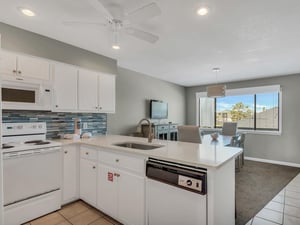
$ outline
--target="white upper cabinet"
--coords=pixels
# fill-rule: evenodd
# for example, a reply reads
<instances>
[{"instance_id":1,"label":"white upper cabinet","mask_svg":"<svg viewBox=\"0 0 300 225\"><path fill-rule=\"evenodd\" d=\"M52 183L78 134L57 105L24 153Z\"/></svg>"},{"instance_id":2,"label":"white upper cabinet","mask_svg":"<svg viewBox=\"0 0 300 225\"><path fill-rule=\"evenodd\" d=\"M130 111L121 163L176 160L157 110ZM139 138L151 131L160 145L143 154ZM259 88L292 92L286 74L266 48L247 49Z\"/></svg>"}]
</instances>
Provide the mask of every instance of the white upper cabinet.
<instances>
[{"instance_id":1,"label":"white upper cabinet","mask_svg":"<svg viewBox=\"0 0 300 225\"><path fill-rule=\"evenodd\" d=\"M115 111L115 95L116 91L115 88L115 81L116 83L115 77L114 75L102 74L100 74L99 77L99 98L98 96L99 102L99 108L100 112L110 113L114 113Z\"/></svg>"},{"instance_id":2,"label":"white upper cabinet","mask_svg":"<svg viewBox=\"0 0 300 225\"><path fill-rule=\"evenodd\" d=\"M40 83L40 84L53 81L53 104L52 111L61 112L81 112L104 113L115 113L115 95L116 90L115 85L116 80L115 75L113 75L92 71L66 64L55 62L41 58L0 50L0 77L4 80L24 80L28 82Z\"/></svg>"},{"instance_id":3,"label":"white upper cabinet","mask_svg":"<svg viewBox=\"0 0 300 225\"><path fill-rule=\"evenodd\" d=\"M17 72L16 65L16 55L14 54L2 51L0 51L0 74L3 75L16 75L16 70Z\"/></svg>"},{"instance_id":4,"label":"white upper cabinet","mask_svg":"<svg viewBox=\"0 0 300 225\"><path fill-rule=\"evenodd\" d=\"M79 111L83 111L92 112L98 111L98 74L95 72L84 70L79 70L78 83L78 100L79 98L78 105Z\"/></svg>"},{"instance_id":5,"label":"white upper cabinet","mask_svg":"<svg viewBox=\"0 0 300 225\"><path fill-rule=\"evenodd\" d=\"M87 112L115 113L115 75L104 74L99 72L95 72L86 70L79 70L78 85L78 106L79 111Z\"/></svg>"},{"instance_id":6,"label":"white upper cabinet","mask_svg":"<svg viewBox=\"0 0 300 225\"><path fill-rule=\"evenodd\" d=\"M46 60L39 58L31 56L20 55L16 55L16 54L3 51L1 51L0 54L0 75L5 75L14 76L15 78L20 80L28 78L49 81L50 79L50 63Z\"/></svg>"},{"instance_id":7,"label":"white upper cabinet","mask_svg":"<svg viewBox=\"0 0 300 225\"><path fill-rule=\"evenodd\" d=\"M49 62L45 61L45 60L33 57L25 56L18 56L17 59L17 65L18 75L31 78L45 80L50 80L50 66Z\"/></svg>"},{"instance_id":8,"label":"white upper cabinet","mask_svg":"<svg viewBox=\"0 0 300 225\"><path fill-rule=\"evenodd\" d=\"M53 79L54 83L53 85L54 89L53 102L53 111L60 111L62 112L67 111L65 112L73 111L71 112L77 111L77 84L78 80L77 77L78 73L78 69L75 67L64 64L55 64L53 67Z\"/></svg>"}]
</instances>

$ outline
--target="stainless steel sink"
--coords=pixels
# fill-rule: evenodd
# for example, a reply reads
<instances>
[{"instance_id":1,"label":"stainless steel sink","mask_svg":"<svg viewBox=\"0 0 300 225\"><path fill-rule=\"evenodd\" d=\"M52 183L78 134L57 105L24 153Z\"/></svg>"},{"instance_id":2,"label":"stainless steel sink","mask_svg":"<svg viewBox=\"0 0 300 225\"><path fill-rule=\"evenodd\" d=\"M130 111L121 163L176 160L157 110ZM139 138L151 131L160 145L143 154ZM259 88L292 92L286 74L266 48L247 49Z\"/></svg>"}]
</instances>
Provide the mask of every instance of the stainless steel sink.
<instances>
[{"instance_id":1,"label":"stainless steel sink","mask_svg":"<svg viewBox=\"0 0 300 225\"><path fill-rule=\"evenodd\" d=\"M124 142L122 143L118 143L112 144L116 146L130 148L140 150L150 150L158 148L163 147L163 145L144 144L140 143L130 142Z\"/></svg>"}]
</instances>

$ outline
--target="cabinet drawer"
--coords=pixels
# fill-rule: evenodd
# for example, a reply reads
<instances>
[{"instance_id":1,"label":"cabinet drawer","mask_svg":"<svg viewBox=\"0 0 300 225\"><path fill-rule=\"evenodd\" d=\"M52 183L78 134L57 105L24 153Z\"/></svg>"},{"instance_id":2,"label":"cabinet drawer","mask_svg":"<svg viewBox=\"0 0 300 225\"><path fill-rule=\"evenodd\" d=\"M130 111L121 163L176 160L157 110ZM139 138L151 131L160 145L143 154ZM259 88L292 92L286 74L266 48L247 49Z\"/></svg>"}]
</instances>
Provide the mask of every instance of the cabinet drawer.
<instances>
[{"instance_id":1,"label":"cabinet drawer","mask_svg":"<svg viewBox=\"0 0 300 225\"><path fill-rule=\"evenodd\" d=\"M80 157L82 158L96 161L97 159L97 150L84 146L81 146L80 153Z\"/></svg>"},{"instance_id":2,"label":"cabinet drawer","mask_svg":"<svg viewBox=\"0 0 300 225\"><path fill-rule=\"evenodd\" d=\"M166 126L158 126L157 129L159 131L167 131L168 129L168 125L164 125Z\"/></svg>"},{"instance_id":3,"label":"cabinet drawer","mask_svg":"<svg viewBox=\"0 0 300 225\"><path fill-rule=\"evenodd\" d=\"M135 156L128 156L120 154L113 153L104 151L100 151L99 153L98 160L101 162L120 168L135 172L142 175L144 174L144 159L138 158L133 157Z\"/></svg>"},{"instance_id":4,"label":"cabinet drawer","mask_svg":"<svg viewBox=\"0 0 300 225\"><path fill-rule=\"evenodd\" d=\"M170 125L170 129L175 130L177 130L177 125Z\"/></svg>"}]
</instances>

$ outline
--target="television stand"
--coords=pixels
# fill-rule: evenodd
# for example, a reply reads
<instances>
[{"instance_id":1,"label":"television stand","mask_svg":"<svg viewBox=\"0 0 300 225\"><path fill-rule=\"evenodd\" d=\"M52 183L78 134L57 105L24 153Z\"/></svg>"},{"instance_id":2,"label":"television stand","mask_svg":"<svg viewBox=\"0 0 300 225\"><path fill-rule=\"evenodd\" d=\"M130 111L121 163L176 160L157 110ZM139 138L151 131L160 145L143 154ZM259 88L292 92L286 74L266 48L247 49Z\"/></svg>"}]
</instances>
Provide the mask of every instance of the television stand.
<instances>
[{"instance_id":1,"label":"television stand","mask_svg":"<svg viewBox=\"0 0 300 225\"><path fill-rule=\"evenodd\" d=\"M154 138L156 139L165 140L170 140L177 141L177 128L178 124L174 123L167 123L163 124L152 124L152 130L154 134ZM142 124L142 132L144 135L144 137L148 137L149 129L149 125L147 124Z\"/></svg>"}]
</instances>

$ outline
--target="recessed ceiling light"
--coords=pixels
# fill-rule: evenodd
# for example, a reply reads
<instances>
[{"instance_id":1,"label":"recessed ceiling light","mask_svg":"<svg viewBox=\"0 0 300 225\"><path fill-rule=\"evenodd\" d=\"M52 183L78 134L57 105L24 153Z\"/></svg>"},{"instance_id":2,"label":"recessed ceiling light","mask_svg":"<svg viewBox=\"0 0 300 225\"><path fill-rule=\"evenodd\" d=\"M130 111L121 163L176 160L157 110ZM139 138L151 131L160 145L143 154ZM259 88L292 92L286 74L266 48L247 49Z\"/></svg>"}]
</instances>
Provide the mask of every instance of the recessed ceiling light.
<instances>
[{"instance_id":1,"label":"recessed ceiling light","mask_svg":"<svg viewBox=\"0 0 300 225\"><path fill-rule=\"evenodd\" d=\"M209 11L208 8L204 7L202 7L198 9L197 12L198 15L203 16L207 15Z\"/></svg>"},{"instance_id":2,"label":"recessed ceiling light","mask_svg":"<svg viewBox=\"0 0 300 225\"><path fill-rule=\"evenodd\" d=\"M35 16L35 14L32 10L25 8L19 8L20 11L25 15L31 17Z\"/></svg>"},{"instance_id":3,"label":"recessed ceiling light","mask_svg":"<svg viewBox=\"0 0 300 225\"><path fill-rule=\"evenodd\" d=\"M116 50L119 50L120 48L120 46L118 45L112 45L112 48Z\"/></svg>"}]
</instances>

